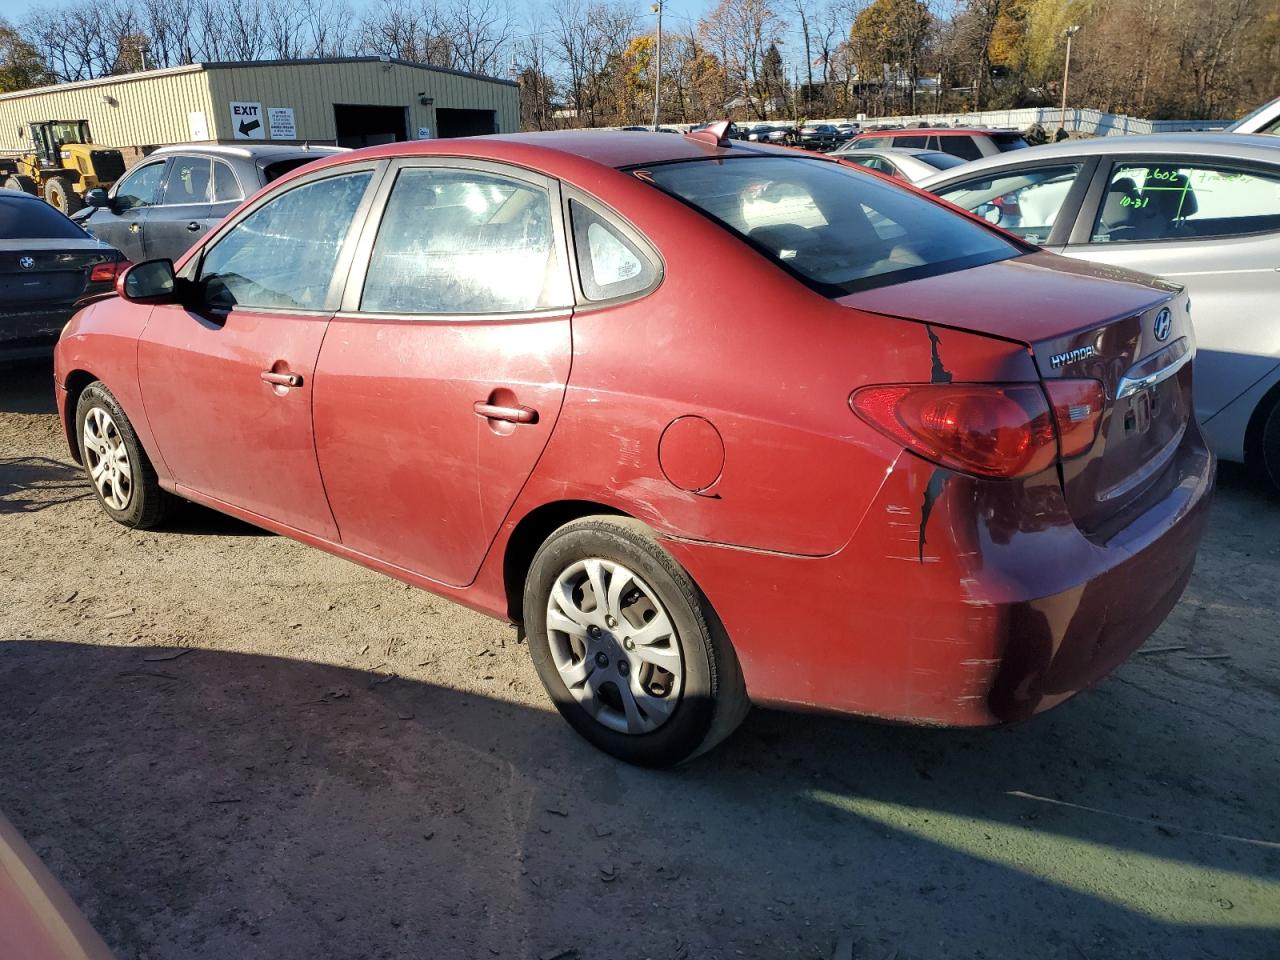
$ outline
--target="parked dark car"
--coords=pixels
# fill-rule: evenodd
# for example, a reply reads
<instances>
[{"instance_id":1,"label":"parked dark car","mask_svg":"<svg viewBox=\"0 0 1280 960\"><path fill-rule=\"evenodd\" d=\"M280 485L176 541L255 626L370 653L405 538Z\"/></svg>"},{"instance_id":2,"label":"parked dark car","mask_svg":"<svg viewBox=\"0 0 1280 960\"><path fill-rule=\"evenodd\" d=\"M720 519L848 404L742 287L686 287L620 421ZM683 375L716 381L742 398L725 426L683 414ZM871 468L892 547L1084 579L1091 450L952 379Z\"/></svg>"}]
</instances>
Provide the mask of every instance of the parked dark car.
<instances>
[{"instance_id":1,"label":"parked dark car","mask_svg":"<svg viewBox=\"0 0 1280 960\"><path fill-rule=\"evenodd\" d=\"M798 144L807 149L825 152L832 150L850 138L851 134L844 134L833 124L812 123L803 125L798 131Z\"/></svg>"},{"instance_id":2,"label":"parked dark car","mask_svg":"<svg viewBox=\"0 0 1280 960\"><path fill-rule=\"evenodd\" d=\"M93 190L85 197L89 206L75 215L76 222L135 261L158 258L177 259L214 225L264 185L300 166L341 150L337 147L182 145L160 148L130 169L111 191Z\"/></svg>"},{"instance_id":3,"label":"parked dark car","mask_svg":"<svg viewBox=\"0 0 1280 960\"><path fill-rule=\"evenodd\" d=\"M113 292L116 275L129 264L118 251L89 235L59 211L38 198L17 190L0 189L0 359L10 360L49 355L64 325L79 306L94 296Z\"/></svg>"}]
</instances>

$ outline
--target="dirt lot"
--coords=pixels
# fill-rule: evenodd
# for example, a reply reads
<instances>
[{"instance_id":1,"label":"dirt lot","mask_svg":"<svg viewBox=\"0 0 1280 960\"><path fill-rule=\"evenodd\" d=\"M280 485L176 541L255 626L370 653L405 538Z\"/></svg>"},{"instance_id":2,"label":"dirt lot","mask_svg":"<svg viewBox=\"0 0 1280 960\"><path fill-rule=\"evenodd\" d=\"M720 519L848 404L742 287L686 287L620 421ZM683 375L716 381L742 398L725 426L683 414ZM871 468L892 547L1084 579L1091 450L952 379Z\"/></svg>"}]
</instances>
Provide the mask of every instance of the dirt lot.
<instances>
[{"instance_id":1,"label":"dirt lot","mask_svg":"<svg viewBox=\"0 0 1280 960\"><path fill-rule=\"evenodd\" d=\"M673 773L629 769L588 748L553 714L512 629L290 541L191 507L174 530L140 535L110 523L60 443L46 365L0 371L0 803L122 958L823 958L855 951L858 958L1280 958L1280 507L1225 469L1211 530L1187 598L1144 651L1091 693L1019 728L980 732L918 730L758 710L719 751Z\"/></svg>"}]
</instances>

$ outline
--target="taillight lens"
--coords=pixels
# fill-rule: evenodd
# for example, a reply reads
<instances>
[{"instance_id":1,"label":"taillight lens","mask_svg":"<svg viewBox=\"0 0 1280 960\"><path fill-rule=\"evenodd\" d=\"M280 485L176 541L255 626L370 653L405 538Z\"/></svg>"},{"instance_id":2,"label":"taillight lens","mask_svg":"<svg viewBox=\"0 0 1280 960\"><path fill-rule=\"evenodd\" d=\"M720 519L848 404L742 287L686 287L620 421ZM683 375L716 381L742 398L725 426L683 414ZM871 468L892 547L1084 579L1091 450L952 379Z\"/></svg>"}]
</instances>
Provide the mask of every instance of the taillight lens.
<instances>
[{"instance_id":1,"label":"taillight lens","mask_svg":"<svg viewBox=\"0 0 1280 960\"><path fill-rule=\"evenodd\" d=\"M97 264L92 267L89 278L90 282L104 282L111 283L132 264L129 260L121 260Z\"/></svg>"},{"instance_id":2,"label":"taillight lens","mask_svg":"<svg viewBox=\"0 0 1280 960\"><path fill-rule=\"evenodd\" d=\"M1058 428L1061 457L1065 459L1080 455L1091 448L1096 438L1102 415L1105 395L1102 382L1090 379L1076 380L1048 380L1044 383Z\"/></svg>"},{"instance_id":3,"label":"taillight lens","mask_svg":"<svg viewBox=\"0 0 1280 960\"><path fill-rule=\"evenodd\" d=\"M1059 453L1053 418L1039 384L920 384L865 387L852 395L850 405L862 419L922 456L954 469L987 477L1010 478L1035 474L1052 465Z\"/></svg>"}]
</instances>

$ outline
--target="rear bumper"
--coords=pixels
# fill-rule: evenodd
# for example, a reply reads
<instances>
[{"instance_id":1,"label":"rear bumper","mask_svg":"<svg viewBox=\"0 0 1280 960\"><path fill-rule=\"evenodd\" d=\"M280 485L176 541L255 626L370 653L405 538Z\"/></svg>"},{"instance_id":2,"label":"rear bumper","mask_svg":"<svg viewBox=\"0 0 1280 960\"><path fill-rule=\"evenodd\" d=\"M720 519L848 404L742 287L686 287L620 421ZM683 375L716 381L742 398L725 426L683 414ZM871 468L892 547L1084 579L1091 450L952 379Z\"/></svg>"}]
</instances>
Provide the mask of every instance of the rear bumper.
<instances>
[{"instance_id":1,"label":"rear bumper","mask_svg":"<svg viewBox=\"0 0 1280 960\"><path fill-rule=\"evenodd\" d=\"M816 558L773 555L685 541L665 542L712 601L741 659L749 693L756 702L867 715L896 721L949 726L981 726L1018 720L1057 705L1102 678L1140 647L1177 603L1191 576L1213 489L1214 461L1194 423L1162 478L1168 493L1104 544L1089 539L1072 523L1056 482L1029 489L952 474L905 454L893 466L855 536L838 554Z\"/></svg>"},{"instance_id":2,"label":"rear bumper","mask_svg":"<svg viewBox=\"0 0 1280 960\"><path fill-rule=\"evenodd\" d=\"M0 359L11 360L49 356L63 328L78 308L75 303L56 308L27 311L5 311L0 314Z\"/></svg>"}]
</instances>

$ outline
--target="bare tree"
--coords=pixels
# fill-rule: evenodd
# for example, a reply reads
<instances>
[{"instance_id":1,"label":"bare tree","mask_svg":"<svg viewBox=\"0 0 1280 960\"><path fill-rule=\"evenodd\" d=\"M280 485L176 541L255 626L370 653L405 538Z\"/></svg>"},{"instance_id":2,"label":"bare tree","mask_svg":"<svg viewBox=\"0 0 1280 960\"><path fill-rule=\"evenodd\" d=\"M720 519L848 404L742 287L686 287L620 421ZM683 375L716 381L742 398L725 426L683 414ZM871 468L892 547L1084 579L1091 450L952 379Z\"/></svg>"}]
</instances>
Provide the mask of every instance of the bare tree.
<instances>
[{"instance_id":1,"label":"bare tree","mask_svg":"<svg viewBox=\"0 0 1280 960\"><path fill-rule=\"evenodd\" d=\"M456 0L446 18L447 32L452 40L454 68L482 74L497 73L502 65L502 58L508 47L512 30L511 11L496 0Z\"/></svg>"},{"instance_id":2,"label":"bare tree","mask_svg":"<svg viewBox=\"0 0 1280 960\"><path fill-rule=\"evenodd\" d=\"M765 70L766 53L780 41L784 25L765 0L720 0L719 4L699 23L699 30L705 42L721 52L722 61L731 83L737 83L746 97L749 109L760 119L767 118L772 92L770 88L773 76Z\"/></svg>"}]
</instances>

